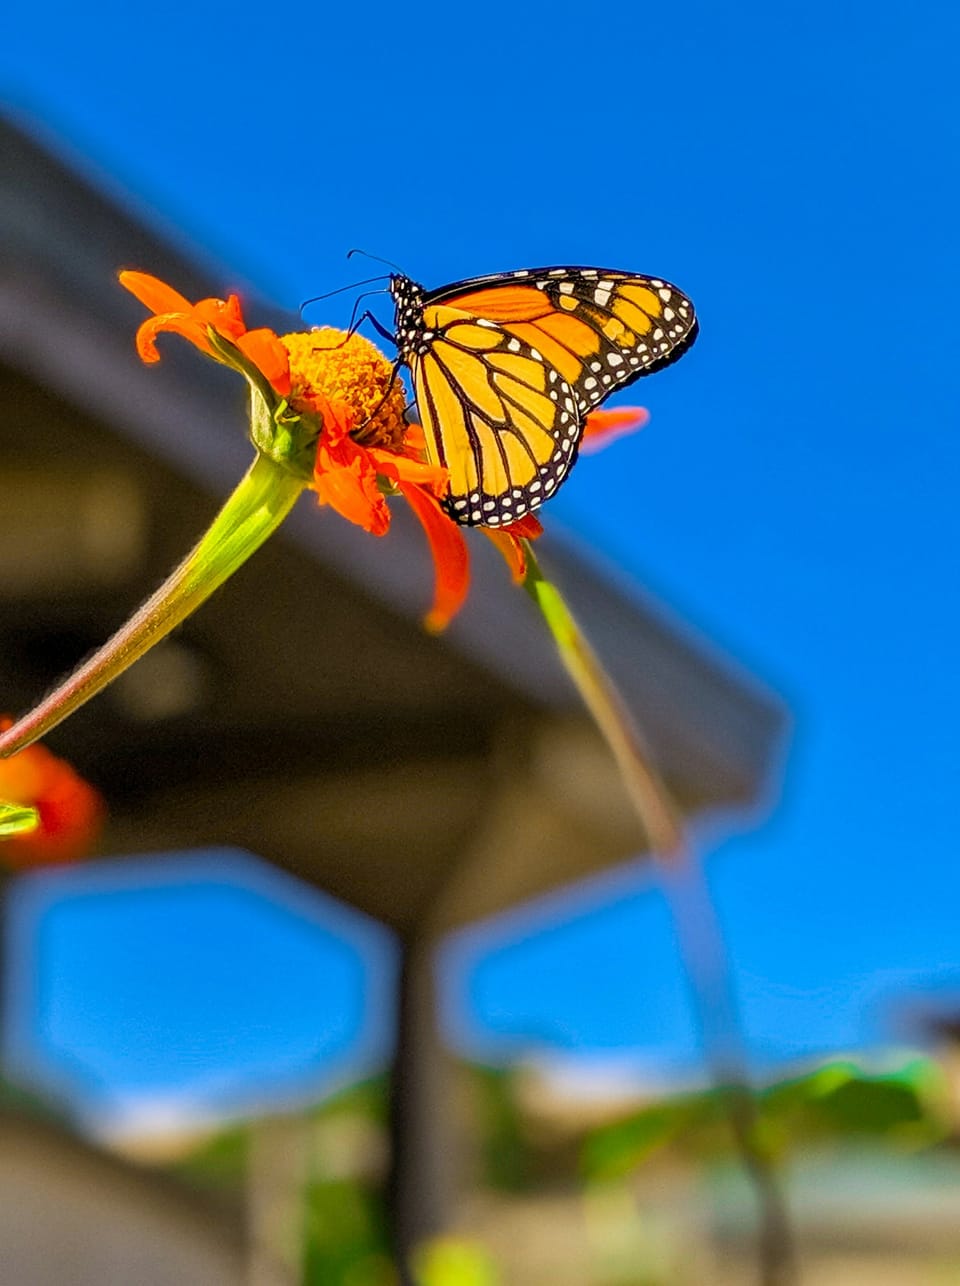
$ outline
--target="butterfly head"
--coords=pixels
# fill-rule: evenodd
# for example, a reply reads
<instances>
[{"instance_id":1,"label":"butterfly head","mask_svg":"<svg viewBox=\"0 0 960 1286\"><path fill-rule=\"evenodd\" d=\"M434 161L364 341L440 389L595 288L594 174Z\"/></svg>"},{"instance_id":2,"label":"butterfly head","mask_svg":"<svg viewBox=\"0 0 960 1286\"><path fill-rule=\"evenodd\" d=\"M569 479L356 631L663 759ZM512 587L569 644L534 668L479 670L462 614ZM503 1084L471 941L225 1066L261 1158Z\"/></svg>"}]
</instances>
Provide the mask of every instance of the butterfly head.
<instances>
[{"instance_id":1,"label":"butterfly head","mask_svg":"<svg viewBox=\"0 0 960 1286\"><path fill-rule=\"evenodd\" d=\"M395 338L401 356L422 351L423 339L423 308L426 292L419 284L400 274L392 274L389 289L395 305Z\"/></svg>"}]
</instances>

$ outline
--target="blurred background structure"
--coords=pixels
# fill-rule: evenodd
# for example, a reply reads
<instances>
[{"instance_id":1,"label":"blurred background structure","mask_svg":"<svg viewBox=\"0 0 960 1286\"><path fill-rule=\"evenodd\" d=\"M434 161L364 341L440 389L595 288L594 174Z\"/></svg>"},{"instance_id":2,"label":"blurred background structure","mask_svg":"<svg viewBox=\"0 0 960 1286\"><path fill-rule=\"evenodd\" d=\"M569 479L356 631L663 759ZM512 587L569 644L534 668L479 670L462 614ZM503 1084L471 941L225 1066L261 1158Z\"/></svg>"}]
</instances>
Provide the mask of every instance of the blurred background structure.
<instances>
[{"instance_id":1,"label":"blurred background structure","mask_svg":"<svg viewBox=\"0 0 960 1286\"><path fill-rule=\"evenodd\" d=\"M474 600L448 638L429 638L417 623L429 596L429 565L419 532L399 518L389 538L378 543L329 516L306 511L206 608L50 739L106 794L112 815L104 851L126 855L230 844L256 854L391 928L399 949L396 1047L391 1075L390 1219L401 1254L448 1227L459 1180L453 1093L439 1038L433 960L444 933L636 855L644 841L603 745L580 710L527 600L511 586L497 557L477 548ZM170 345L162 372L142 368L132 346L139 310L114 284L117 265L144 265L198 299L222 287L9 122L0 127L0 359L3 363L0 679L5 701L19 711L109 634L190 545L247 457L240 390L221 372ZM544 543L544 553L638 711L671 790L688 811L748 809L763 795L778 749L784 715L775 701L642 604L629 599L563 545ZM261 317L283 331L299 324L262 308ZM277 1151L288 1167L298 1155L286 1140ZM13 984L22 991L23 972L11 965Z\"/></svg>"}]
</instances>

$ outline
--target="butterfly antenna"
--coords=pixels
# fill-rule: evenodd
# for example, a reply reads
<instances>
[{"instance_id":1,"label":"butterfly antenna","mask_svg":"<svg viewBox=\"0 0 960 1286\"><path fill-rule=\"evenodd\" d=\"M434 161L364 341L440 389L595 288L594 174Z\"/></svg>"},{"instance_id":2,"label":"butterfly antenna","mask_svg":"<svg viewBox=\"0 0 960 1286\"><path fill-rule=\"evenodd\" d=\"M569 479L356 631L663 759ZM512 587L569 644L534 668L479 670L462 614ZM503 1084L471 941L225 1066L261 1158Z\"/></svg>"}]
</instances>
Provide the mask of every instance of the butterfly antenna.
<instances>
[{"instance_id":1,"label":"butterfly antenna","mask_svg":"<svg viewBox=\"0 0 960 1286\"><path fill-rule=\"evenodd\" d=\"M392 268L397 272L402 274L402 269L391 261L358 248L353 248L347 252L347 259L351 258L355 255L360 255L374 261L382 263Z\"/></svg>"},{"instance_id":2,"label":"butterfly antenna","mask_svg":"<svg viewBox=\"0 0 960 1286\"><path fill-rule=\"evenodd\" d=\"M299 313L301 317L308 306L326 299L341 293L347 292L377 281L381 281L387 278L386 273L381 275L353 283L345 286L308 299L302 302L299 308Z\"/></svg>"}]
</instances>

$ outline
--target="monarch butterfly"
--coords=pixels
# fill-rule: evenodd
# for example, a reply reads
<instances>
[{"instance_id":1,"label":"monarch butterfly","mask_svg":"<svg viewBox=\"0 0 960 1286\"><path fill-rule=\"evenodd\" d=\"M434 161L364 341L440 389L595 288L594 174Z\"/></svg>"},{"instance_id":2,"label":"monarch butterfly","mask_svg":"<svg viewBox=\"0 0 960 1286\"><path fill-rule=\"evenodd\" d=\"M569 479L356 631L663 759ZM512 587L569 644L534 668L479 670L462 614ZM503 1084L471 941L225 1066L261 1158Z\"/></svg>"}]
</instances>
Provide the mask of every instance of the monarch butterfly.
<instances>
[{"instance_id":1,"label":"monarch butterfly","mask_svg":"<svg viewBox=\"0 0 960 1286\"><path fill-rule=\"evenodd\" d=\"M494 527L514 522L536 508L560 487L576 459L588 414L612 392L677 360L696 339L698 325L691 302L675 287L661 279L596 268L546 267L485 276L453 283L430 292L400 273L390 275L398 359L410 369L430 460L449 470L450 490L441 503L456 523Z\"/></svg>"}]
</instances>

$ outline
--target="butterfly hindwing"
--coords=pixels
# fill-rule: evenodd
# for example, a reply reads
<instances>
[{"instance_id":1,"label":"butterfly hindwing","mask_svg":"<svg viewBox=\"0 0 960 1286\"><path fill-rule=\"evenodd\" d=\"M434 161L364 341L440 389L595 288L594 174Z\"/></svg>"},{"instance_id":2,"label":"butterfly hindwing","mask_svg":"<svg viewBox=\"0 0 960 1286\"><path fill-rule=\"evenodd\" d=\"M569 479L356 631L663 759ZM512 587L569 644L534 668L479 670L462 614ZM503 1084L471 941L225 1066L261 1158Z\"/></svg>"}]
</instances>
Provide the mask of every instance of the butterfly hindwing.
<instances>
[{"instance_id":1,"label":"butterfly hindwing","mask_svg":"<svg viewBox=\"0 0 960 1286\"><path fill-rule=\"evenodd\" d=\"M497 526L509 523L538 507L561 484L575 460L587 415L615 390L676 360L692 344L698 328L691 302L675 287L660 279L594 268L555 267L519 271L458 282L428 293L403 276L391 279L397 310L397 341L401 359L411 367L430 457L450 471L450 492L443 504L460 524Z\"/></svg>"},{"instance_id":2,"label":"butterfly hindwing","mask_svg":"<svg viewBox=\"0 0 960 1286\"><path fill-rule=\"evenodd\" d=\"M411 362L416 396L430 456L449 470L450 492L443 504L454 519L463 524L497 526L515 521L532 510L557 489L575 460L583 427L573 388L530 346L490 321L478 321L457 310L441 306L430 309L430 325L436 327L429 349Z\"/></svg>"}]
</instances>

